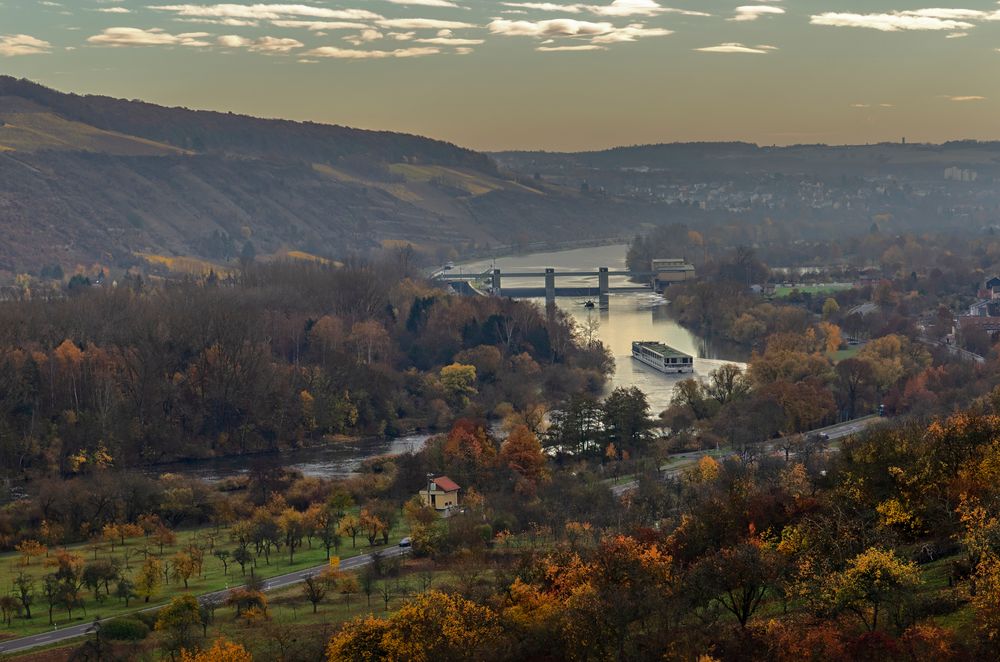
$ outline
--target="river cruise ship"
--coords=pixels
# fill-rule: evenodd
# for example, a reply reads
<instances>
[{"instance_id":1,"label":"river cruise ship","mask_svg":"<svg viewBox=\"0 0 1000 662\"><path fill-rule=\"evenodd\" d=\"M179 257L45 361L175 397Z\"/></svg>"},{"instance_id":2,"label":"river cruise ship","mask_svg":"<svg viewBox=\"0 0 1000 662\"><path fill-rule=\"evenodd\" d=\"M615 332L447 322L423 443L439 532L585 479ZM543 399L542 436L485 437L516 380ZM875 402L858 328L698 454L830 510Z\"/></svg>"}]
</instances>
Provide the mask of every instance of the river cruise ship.
<instances>
[{"instance_id":1,"label":"river cruise ship","mask_svg":"<svg viewBox=\"0 0 1000 662\"><path fill-rule=\"evenodd\" d=\"M664 373L694 373L693 357L662 343L653 341L633 341L632 346L632 357Z\"/></svg>"}]
</instances>

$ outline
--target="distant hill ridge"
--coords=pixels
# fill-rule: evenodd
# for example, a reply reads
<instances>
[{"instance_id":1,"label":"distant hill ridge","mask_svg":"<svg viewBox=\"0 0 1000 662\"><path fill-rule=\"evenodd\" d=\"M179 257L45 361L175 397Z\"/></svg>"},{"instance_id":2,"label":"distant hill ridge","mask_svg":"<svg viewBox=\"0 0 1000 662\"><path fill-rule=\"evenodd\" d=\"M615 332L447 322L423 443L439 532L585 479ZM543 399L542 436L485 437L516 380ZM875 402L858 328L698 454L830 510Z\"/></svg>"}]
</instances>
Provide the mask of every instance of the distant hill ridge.
<instances>
[{"instance_id":1,"label":"distant hill ridge","mask_svg":"<svg viewBox=\"0 0 1000 662\"><path fill-rule=\"evenodd\" d=\"M567 188L498 168L492 157L445 142L407 134L160 106L139 101L62 93L29 81L0 75L0 232L0 278L57 264L65 270L96 263L116 267L231 263L249 241L259 255L301 253L332 258L392 242L405 241L442 252L466 245L489 246L596 239L632 233L638 226L661 220L653 206Z\"/></svg>"},{"instance_id":2,"label":"distant hill ridge","mask_svg":"<svg viewBox=\"0 0 1000 662\"><path fill-rule=\"evenodd\" d=\"M469 167L491 173L497 172L488 156L444 142L404 133L364 130L318 123L258 118L230 113L161 106L136 100L126 100L103 96L62 93L27 80L0 75L0 97L17 97L32 101L67 118L102 129L129 134L200 152L213 151L261 156L295 158L324 161L352 156L374 157L387 162L401 162L414 155L434 164Z\"/></svg>"}]
</instances>

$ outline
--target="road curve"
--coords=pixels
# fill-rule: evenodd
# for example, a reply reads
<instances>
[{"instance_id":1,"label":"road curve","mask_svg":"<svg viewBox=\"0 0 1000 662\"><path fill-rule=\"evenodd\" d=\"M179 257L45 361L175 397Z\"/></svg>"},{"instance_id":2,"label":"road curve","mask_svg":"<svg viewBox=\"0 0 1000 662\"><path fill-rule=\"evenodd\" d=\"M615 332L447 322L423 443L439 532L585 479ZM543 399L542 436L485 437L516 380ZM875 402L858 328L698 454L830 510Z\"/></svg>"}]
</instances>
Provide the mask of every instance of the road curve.
<instances>
[{"instance_id":1,"label":"road curve","mask_svg":"<svg viewBox=\"0 0 1000 662\"><path fill-rule=\"evenodd\" d=\"M0 654L6 654L22 652L36 647L58 643L86 635L92 630L93 620L63 628L11 640L0 642ZM300 582L326 568L324 564L265 579L262 584L265 591L280 589ZM410 548L387 547L377 552L360 555L342 560L339 567L343 570L350 570L367 565L375 554L381 554L383 558L393 558L409 553ZM226 589L197 596L201 602L213 599L224 599L231 589ZM165 605L159 605L136 611L157 611ZM111 618L118 618L126 615L122 614Z\"/></svg>"},{"instance_id":2,"label":"road curve","mask_svg":"<svg viewBox=\"0 0 1000 662\"><path fill-rule=\"evenodd\" d=\"M821 433L826 435L829 442L850 436L863 430L873 424L887 420L878 416L873 415L855 419L827 427L814 430L803 434L802 436ZM672 455L671 460L680 461L680 465L661 470L661 478L669 478L677 476L683 471L693 466L704 456L719 456L719 452L712 450L703 451L693 451ZM638 480L632 480L612 486L610 489L615 497L620 497L626 493L635 490L638 486ZM780 448L782 439L767 442L765 447L769 449Z\"/></svg>"}]
</instances>

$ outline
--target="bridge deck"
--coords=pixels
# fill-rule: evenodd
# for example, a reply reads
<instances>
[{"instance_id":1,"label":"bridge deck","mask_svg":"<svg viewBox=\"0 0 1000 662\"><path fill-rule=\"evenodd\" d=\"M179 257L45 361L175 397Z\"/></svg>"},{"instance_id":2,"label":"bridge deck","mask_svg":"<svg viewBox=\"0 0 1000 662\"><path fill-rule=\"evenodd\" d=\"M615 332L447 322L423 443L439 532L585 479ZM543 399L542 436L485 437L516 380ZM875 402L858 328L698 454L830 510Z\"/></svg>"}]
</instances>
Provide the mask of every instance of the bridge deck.
<instances>
[{"instance_id":1,"label":"bridge deck","mask_svg":"<svg viewBox=\"0 0 1000 662\"><path fill-rule=\"evenodd\" d=\"M501 278L543 278L549 275L556 277L597 277L604 273L610 276L622 276L642 278L649 278L655 276L657 272L645 272L622 270L610 270L606 272L594 271L557 271L550 274L544 271L524 272L500 272ZM467 280L492 276L491 270L481 273L470 273L464 274L444 273L437 276L443 280Z\"/></svg>"}]
</instances>

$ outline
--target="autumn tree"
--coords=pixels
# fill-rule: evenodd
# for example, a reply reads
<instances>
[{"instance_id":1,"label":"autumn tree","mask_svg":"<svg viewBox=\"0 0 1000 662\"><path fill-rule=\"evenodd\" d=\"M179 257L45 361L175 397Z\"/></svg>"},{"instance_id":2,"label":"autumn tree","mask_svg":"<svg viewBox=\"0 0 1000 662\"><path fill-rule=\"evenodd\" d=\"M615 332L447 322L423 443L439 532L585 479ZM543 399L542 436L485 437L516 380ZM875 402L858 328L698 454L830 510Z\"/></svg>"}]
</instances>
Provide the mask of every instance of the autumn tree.
<instances>
[{"instance_id":1,"label":"autumn tree","mask_svg":"<svg viewBox=\"0 0 1000 662\"><path fill-rule=\"evenodd\" d=\"M486 650L500 637L499 617L489 608L476 604L456 595L432 590L422 594L405 604L390 620L391 626L381 639L388 659L418 662L431 662L435 660L466 659Z\"/></svg>"},{"instance_id":2,"label":"autumn tree","mask_svg":"<svg viewBox=\"0 0 1000 662\"><path fill-rule=\"evenodd\" d=\"M343 535L351 537L352 541L352 548L356 548L356 537L362 530L362 526L360 520L355 516L351 514L347 514L339 521L339 530Z\"/></svg>"},{"instance_id":3,"label":"autumn tree","mask_svg":"<svg viewBox=\"0 0 1000 662\"><path fill-rule=\"evenodd\" d=\"M4 595L0 597L0 617L3 623L10 627L14 616L21 613L22 605L16 597L9 595Z\"/></svg>"},{"instance_id":4,"label":"autumn tree","mask_svg":"<svg viewBox=\"0 0 1000 662\"><path fill-rule=\"evenodd\" d=\"M189 581L197 572L197 563L194 557L190 553L181 551L174 554L171 558L172 573L174 578L182 581L184 586L187 590Z\"/></svg>"},{"instance_id":5,"label":"autumn tree","mask_svg":"<svg viewBox=\"0 0 1000 662\"><path fill-rule=\"evenodd\" d=\"M875 375L871 365L868 361L856 358L849 358L837 363L835 368L837 392L839 403L849 419L857 417L859 410L864 411L866 403L869 403L874 396L875 384Z\"/></svg>"},{"instance_id":6,"label":"autumn tree","mask_svg":"<svg viewBox=\"0 0 1000 662\"><path fill-rule=\"evenodd\" d=\"M193 653L185 649L181 651L180 662L253 662L253 655L243 646L221 637L213 642L211 647L204 650Z\"/></svg>"},{"instance_id":7,"label":"autumn tree","mask_svg":"<svg viewBox=\"0 0 1000 662\"><path fill-rule=\"evenodd\" d=\"M469 397L476 393L475 387L477 374L475 366L456 363L441 368L440 375L441 384L452 403L457 409L462 409L468 405Z\"/></svg>"},{"instance_id":8,"label":"autumn tree","mask_svg":"<svg viewBox=\"0 0 1000 662\"><path fill-rule=\"evenodd\" d=\"M223 564L224 570L224 575L228 575L228 564L231 558L232 554L229 550L217 549L213 552L213 556L219 560Z\"/></svg>"},{"instance_id":9,"label":"autumn tree","mask_svg":"<svg viewBox=\"0 0 1000 662\"><path fill-rule=\"evenodd\" d=\"M152 541L158 545L159 553L163 555L163 547L175 544L177 539L176 534L170 529L164 525L160 524L156 528L151 537Z\"/></svg>"},{"instance_id":10,"label":"autumn tree","mask_svg":"<svg viewBox=\"0 0 1000 662\"><path fill-rule=\"evenodd\" d=\"M546 460L538 437L525 425L516 425L510 432L501 446L499 457L501 463L532 485L536 485L544 477Z\"/></svg>"},{"instance_id":11,"label":"autumn tree","mask_svg":"<svg viewBox=\"0 0 1000 662\"><path fill-rule=\"evenodd\" d=\"M779 575L779 557L773 548L758 536L752 536L746 540L706 557L700 564L700 575L706 596L715 601L736 618L741 628L746 628L748 622L758 610L768 592L774 587Z\"/></svg>"},{"instance_id":12,"label":"autumn tree","mask_svg":"<svg viewBox=\"0 0 1000 662\"><path fill-rule=\"evenodd\" d=\"M190 648L194 642L197 630L201 623L201 614L197 599L189 594L185 594L173 598L169 604L158 611L155 629L163 635L162 646L173 657L182 650Z\"/></svg>"},{"instance_id":13,"label":"autumn tree","mask_svg":"<svg viewBox=\"0 0 1000 662\"><path fill-rule=\"evenodd\" d=\"M892 551L876 548L869 548L849 561L846 569L837 575L835 581L837 605L855 614L869 632L878 630L880 617L887 611L901 608L920 582L915 564L903 561Z\"/></svg>"},{"instance_id":14,"label":"autumn tree","mask_svg":"<svg viewBox=\"0 0 1000 662\"><path fill-rule=\"evenodd\" d=\"M379 662L391 660L389 652L383 645L383 640L391 626L388 620L367 616L348 621L332 638L327 648L327 662L340 662L347 660L362 662Z\"/></svg>"},{"instance_id":15,"label":"autumn tree","mask_svg":"<svg viewBox=\"0 0 1000 662\"><path fill-rule=\"evenodd\" d=\"M33 539L26 539L15 545L15 549L21 556L20 563L24 566L29 566L32 558L46 555L48 551L47 547L38 541Z\"/></svg>"},{"instance_id":16,"label":"autumn tree","mask_svg":"<svg viewBox=\"0 0 1000 662\"><path fill-rule=\"evenodd\" d=\"M653 423L649 417L650 408L646 394L635 386L627 388L621 387L615 389L605 400L602 407L605 432L607 441L618 446L619 453L626 451L633 455L638 456L645 452L650 438L649 433Z\"/></svg>"},{"instance_id":17,"label":"autumn tree","mask_svg":"<svg viewBox=\"0 0 1000 662\"><path fill-rule=\"evenodd\" d=\"M149 602L151 598L157 595L162 584L163 564L159 559L153 556L148 556L144 562L135 578L135 590L138 596L143 598L144 602Z\"/></svg>"},{"instance_id":18,"label":"autumn tree","mask_svg":"<svg viewBox=\"0 0 1000 662\"><path fill-rule=\"evenodd\" d=\"M13 582L14 593L20 602L25 614L25 617L30 620L32 618L31 607L35 599L35 579L30 575L24 572L19 572Z\"/></svg>"},{"instance_id":19,"label":"autumn tree","mask_svg":"<svg viewBox=\"0 0 1000 662\"><path fill-rule=\"evenodd\" d=\"M373 512L366 508L361 511L359 522L360 527L368 540L370 546L374 546L376 539L382 532L388 528L385 522Z\"/></svg>"},{"instance_id":20,"label":"autumn tree","mask_svg":"<svg viewBox=\"0 0 1000 662\"><path fill-rule=\"evenodd\" d=\"M287 508L280 515L278 521L278 525L283 535L285 545L288 550L289 556L289 565L294 564L294 551L301 546L303 537L305 532L305 522L303 514L291 508Z\"/></svg>"},{"instance_id":21,"label":"autumn tree","mask_svg":"<svg viewBox=\"0 0 1000 662\"><path fill-rule=\"evenodd\" d=\"M704 387L704 392L722 406L746 396L750 391L751 383L744 370L734 363L727 363L710 372L708 382Z\"/></svg>"},{"instance_id":22,"label":"autumn tree","mask_svg":"<svg viewBox=\"0 0 1000 662\"><path fill-rule=\"evenodd\" d=\"M312 604L313 609L313 613L317 613L318 605L326 596L329 587L329 583L326 578L318 574L308 576L303 580L302 589L303 596Z\"/></svg>"},{"instance_id":23,"label":"autumn tree","mask_svg":"<svg viewBox=\"0 0 1000 662\"><path fill-rule=\"evenodd\" d=\"M836 299L829 297L823 302L822 313L824 319L827 320L834 318L840 311L840 307Z\"/></svg>"}]
</instances>

